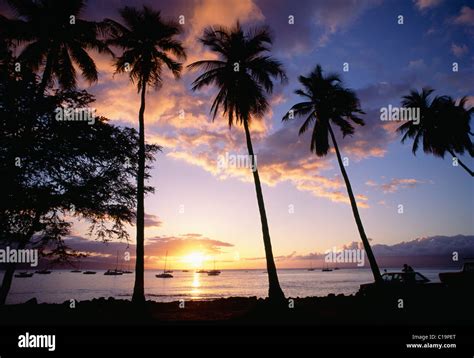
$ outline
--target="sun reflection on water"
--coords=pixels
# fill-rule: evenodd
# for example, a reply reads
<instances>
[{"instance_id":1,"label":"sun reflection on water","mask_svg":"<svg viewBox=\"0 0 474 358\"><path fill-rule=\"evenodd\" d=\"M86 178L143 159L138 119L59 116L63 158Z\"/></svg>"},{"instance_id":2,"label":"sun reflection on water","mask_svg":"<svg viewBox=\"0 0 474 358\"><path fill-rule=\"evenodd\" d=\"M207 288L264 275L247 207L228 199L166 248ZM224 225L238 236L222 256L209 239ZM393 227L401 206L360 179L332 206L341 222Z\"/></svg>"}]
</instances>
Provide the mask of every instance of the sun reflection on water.
<instances>
[{"instance_id":1,"label":"sun reflection on water","mask_svg":"<svg viewBox=\"0 0 474 358\"><path fill-rule=\"evenodd\" d=\"M201 284L200 279L200 274L194 272L193 276L193 280L191 285L192 287L191 294L192 296L191 297L192 299L196 299L200 298L200 294L201 292L200 288Z\"/></svg>"}]
</instances>

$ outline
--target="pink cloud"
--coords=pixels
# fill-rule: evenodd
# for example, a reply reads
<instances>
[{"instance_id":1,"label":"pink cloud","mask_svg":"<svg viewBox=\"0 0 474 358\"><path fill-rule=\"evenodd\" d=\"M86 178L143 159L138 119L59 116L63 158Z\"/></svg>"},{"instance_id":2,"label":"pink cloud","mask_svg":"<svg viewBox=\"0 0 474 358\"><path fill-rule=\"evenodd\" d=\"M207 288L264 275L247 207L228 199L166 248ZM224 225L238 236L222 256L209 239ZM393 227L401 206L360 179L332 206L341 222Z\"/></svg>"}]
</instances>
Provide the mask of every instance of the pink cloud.
<instances>
[{"instance_id":1,"label":"pink cloud","mask_svg":"<svg viewBox=\"0 0 474 358\"><path fill-rule=\"evenodd\" d=\"M368 180L365 184L368 186L373 187L379 190L381 190L385 193L393 193L398 191L402 189L414 188L419 185L433 182L429 181L422 181L417 179L411 178L393 178L388 182L379 184L372 180Z\"/></svg>"},{"instance_id":2,"label":"pink cloud","mask_svg":"<svg viewBox=\"0 0 474 358\"><path fill-rule=\"evenodd\" d=\"M160 227L162 224L162 222L157 215L149 214L145 213L145 227Z\"/></svg>"},{"instance_id":3,"label":"pink cloud","mask_svg":"<svg viewBox=\"0 0 474 358\"><path fill-rule=\"evenodd\" d=\"M436 7L437 6L443 1L441 0L414 0L415 5L418 9L422 11L425 10Z\"/></svg>"},{"instance_id":4,"label":"pink cloud","mask_svg":"<svg viewBox=\"0 0 474 358\"><path fill-rule=\"evenodd\" d=\"M458 45L454 43L452 43L451 48L451 52L457 57L461 57L468 53L469 52L469 48L464 44Z\"/></svg>"},{"instance_id":5,"label":"pink cloud","mask_svg":"<svg viewBox=\"0 0 474 358\"><path fill-rule=\"evenodd\" d=\"M474 26L474 9L471 8L467 6L462 6L461 10L459 15L453 19L453 23L459 25Z\"/></svg>"}]
</instances>

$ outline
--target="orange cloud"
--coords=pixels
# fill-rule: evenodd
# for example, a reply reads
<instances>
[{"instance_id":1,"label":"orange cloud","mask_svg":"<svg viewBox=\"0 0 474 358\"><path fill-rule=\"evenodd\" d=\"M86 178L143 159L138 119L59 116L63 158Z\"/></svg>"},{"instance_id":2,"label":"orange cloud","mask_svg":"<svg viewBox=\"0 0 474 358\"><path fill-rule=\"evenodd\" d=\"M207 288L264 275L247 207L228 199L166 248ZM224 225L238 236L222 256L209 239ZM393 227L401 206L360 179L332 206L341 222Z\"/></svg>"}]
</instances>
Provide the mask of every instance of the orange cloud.
<instances>
[{"instance_id":1,"label":"orange cloud","mask_svg":"<svg viewBox=\"0 0 474 358\"><path fill-rule=\"evenodd\" d=\"M192 17L190 21L191 29L188 33L188 35L184 41L186 48L191 49L187 64L204 58L209 59L215 59L216 55L204 49L196 39L202 36L204 29L211 25L231 26L235 24L237 20L244 22L259 20L263 20L264 16L259 8L252 0L198 0L195 5Z\"/></svg>"},{"instance_id":2,"label":"orange cloud","mask_svg":"<svg viewBox=\"0 0 474 358\"><path fill-rule=\"evenodd\" d=\"M427 182L412 178L392 178L389 182L381 184L377 184L374 180L368 180L365 184L368 186L374 187L377 189L381 190L385 193L393 193L401 189L413 188L421 184L432 183L431 181Z\"/></svg>"},{"instance_id":3,"label":"orange cloud","mask_svg":"<svg viewBox=\"0 0 474 358\"><path fill-rule=\"evenodd\" d=\"M190 84L198 74L184 70L181 81L175 81L168 72L164 71L164 84L158 91L148 89L145 118L146 124L146 138L148 142L161 145L168 157L201 167L221 180L232 178L246 182L252 181L251 171L247 168L231 167L220 170L217 165L218 156L227 153L238 155L247 155L247 150L243 128L237 124L230 131L226 119L219 114L213 123L209 111L216 89L207 88L197 93L190 92ZM299 190L308 191L315 196L325 198L334 202L348 202L344 184L339 176L325 177L322 172L334 169L333 156L318 158L309 152L307 138L298 138L296 131L296 127L274 131L272 125L273 113L271 109L263 119L254 120L251 124L252 138L262 182L272 187L283 182L290 182ZM189 56L186 63L205 58L213 58L213 54L206 51L196 39L202 34L204 28L210 24L232 26L238 19L249 22L265 20L262 12L252 0L199 0L194 3L187 16L182 37ZM111 58L98 54L95 58L101 74L99 82L92 89L97 95L97 104L99 111L108 117L130 125L137 126L138 111L140 106L140 97L126 74L115 75ZM355 161L370 157L384 157L385 148L370 139L375 135L367 125L364 130L356 133L352 141L343 140L343 152ZM271 105L275 106L283 103L287 100L283 94L277 93L270 98ZM367 198L359 196L360 207L367 207Z\"/></svg>"}]
</instances>

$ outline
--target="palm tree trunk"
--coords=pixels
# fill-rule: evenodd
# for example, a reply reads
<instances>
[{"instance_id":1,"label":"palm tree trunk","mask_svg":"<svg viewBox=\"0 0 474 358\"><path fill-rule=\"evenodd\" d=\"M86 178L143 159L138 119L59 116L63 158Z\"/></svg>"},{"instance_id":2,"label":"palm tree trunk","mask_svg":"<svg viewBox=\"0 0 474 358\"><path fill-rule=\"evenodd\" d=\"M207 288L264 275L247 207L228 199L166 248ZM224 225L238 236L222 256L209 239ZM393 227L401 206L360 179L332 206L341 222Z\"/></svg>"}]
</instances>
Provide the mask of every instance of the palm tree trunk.
<instances>
[{"instance_id":1,"label":"palm tree trunk","mask_svg":"<svg viewBox=\"0 0 474 358\"><path fill-rule=\"evenodd\" d=\"M17 266L13 263L9 263L3 277L2 284L0 288L0 306L4 305L6 303L6 299L10 290L13 279L14 274L16 267Z\"/></svg>"},{"instance_id":2,"label":"palm tree trunk","mask_svg":"<svg viewBox=\"0 0 474 358\"><path fill-rule=\"evenodd\" d=\"M145 166L145 135L144 116L145 108L146 86L146 81L143 81L141 92L141 104L139 112L139 141L138 164L137 187L137 204L136 227L136 256L135 279L134 289L132 298L132 302L140 304L145 302L144 285L144 188Z\"/></svg>"},{"instance_id":3,"label":"palm tree trunk","mask_svg":"<svg viewBox=\"0 0 474 358\"><path fill-rule=\"evenodd\" d=\"M375 282L379 283L382 281L379 268L367 237L359 214L357 205L352 189L348 176L343 164L338 146L332 129L329 123L328 128L333 142L337 157L338 163L344 179L351 205L353 213L360 236L364 246L365 251L367 255L374 278Z\"/></svg>"},{"instance_id":4,"label":"palm tree trunk","mask_svg":"<svg viewBox=\"0 0 474 358\"><path fill-rule=\"evenodd\" d=\"M472 176L474 176L474 172L465 165L455 154L452 150L448 150L448 151L452 156L452 157L457 159L458 162L461 166L464 169Z\"/></svg>"},{"instance_id":5,"label":"palm tree trunk","mask_svg":"<svg viewBox=\"0 0 474 358\"><path fill-rule=\"evenodd\" d=\"M286 299L280 286L277 273L276 267L273 256L270 236L266 214L262 190L258 172L256 164L247 120L243 120L244 125L248 152L252 162L253 175L261 221L264 245L266 258L268 278L269 280L269 300L275 302L281 302Z\"/></svg>"}]
</instances>

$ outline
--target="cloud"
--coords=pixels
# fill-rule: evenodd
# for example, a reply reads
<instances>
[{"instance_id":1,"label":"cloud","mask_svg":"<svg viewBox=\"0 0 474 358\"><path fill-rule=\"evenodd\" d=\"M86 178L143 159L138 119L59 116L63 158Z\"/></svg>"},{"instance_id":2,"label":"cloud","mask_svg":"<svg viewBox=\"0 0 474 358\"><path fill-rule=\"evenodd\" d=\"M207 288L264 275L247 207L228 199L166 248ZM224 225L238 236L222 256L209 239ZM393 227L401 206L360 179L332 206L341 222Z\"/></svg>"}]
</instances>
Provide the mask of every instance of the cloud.
<instances>
[{"instance_id":1,"label":"cloud","mask_svg":"<svg viewBox=\"0 0 474 358\"><path fill-rule=\"evenodd\" d=\"M424 237L392 245L381 245L383 244L374 245L373 249L375 255L382 256L446 256L451 258L454 251L459 252L459 258L470 257L474 255L474 235L440 236Z\"/></svg>"},{"instance_id":2,"label":"cloud","mask_svg":"<svg viewBox=\"0 0 474 358\"><path fill-rule=\"evenodd\" d=\"M345 30L357 20L363 12L370 8L380 4L382 1L374 0L351 1L343 0L334 0L329 2L320 2L325 6L318 7L315 13L316 23L320 25L324 28L324 32L319 39L319 44L322 46L326 45L329 40L330 36L339 31Z\"/></svg>"},{"instance_id":3,"label":"cloud","mask_svg":"<svg viewBox=\"0 0 474 358\"><path fill-rule=\"evenodd\" d=\"M298 190L311 192L314 196L325 198L334 202L349 203L344 182L342 181L333 150L324 158L317 157L310 152L310 131L299 137L298 132L301 121L285 124L281 128L273 130L261 123L271 122L271 113L259 122L253 122L251 127L252 137L262 183L272 186L285 182L291 182ZM199 128L180 128L178 142L166 153L168 157L201 167L222 180L232 178L247 182L253 181L250 169L230 167L220 170L217 165L218 157L227 153L245 156L247 152L243 130L238 126L229 131L225 120L219 118L213 123L190 112L191 121L201 123ZM385 155L387 144L395 138L393 129L388 123L380 121L378 110L369 110L364 118L367 125L356 128L356 133L343 139L340 133L336 134L343 155L352 163L369 158L380 158ZM402 92L407 86L384 86L382 88L361 90L362 96L376 98L383 96L392 97ZM357 198L361 207L368 207L368 200L367 196L359 195ZM157 128L162 134L166 133L163 127ZM176 135L177 131L170 131L170 136ZM335 175L326 172L335 170ZM155 132L153 126L149 131Z\"/></svg>"},{"instance_id":4,"label":"cloud","mask_svg":"<svg viewBox=\"0 0 474 358\"><path fill-rule=\"evenodd\" d=\"M223 171L217 170L217 157L226 153L246 154L245 136L241 127L237 126L229 130L227 120L218 115L215 121L211 120L209 113L210 101L215 95L215 88L207 88L197 93L190 93L190 85L197 73L184 70L181 81L175 81L168 72L164 71L164 86L157 91L151 89L147 90L146 125L146 138L148 142L162 145L167 157L200 167L222 180L232 178L247 182L252 182L251 172L245 168L227 168ZM273 1L261 0L198 0L192 3L180 1L174 2L165 1L162 8L164 15L172 18L184 13L186 20L182 37L189 56L186 64L198 59L214 57L195 40L202 34L203 29L211 24L231 26L239 19L249 25L265 22L278 31L276 48L284 49L303 39L309 47L314 45L313 30L320 36L325 33L329 35L348 28L365 10L380 3L379 0L320 2L303 1L296 6L286 1L278 1L277 7ZM289 181L298 189L338 203L348 203L346 190L332 152L325 158L318 158L309 152L309 136L297 137L298 124L273 130L273 115L271 111L261 120L254 120L251 126L253 144L258 157L258 166L262 182L270 186ZM97 54L96 59L101 75L98 84L90 89L97 96L97 108L103 108L106 116L121 124L136 126L141 97L126 75L114 75L110 58ZM386 123L381 123L372 111L367 117L367 125L357 129L355 136L342 139L338 136L343 154L353 162L372 157L379 158L384 156L390 134ZM269 101L275 107L284 103L286 99L278 85ZM295 26L282 31L282 14L295 14ZM101 5L98 9L102 16L117 17L116 10L107 8ZM368 207L368 198L360 194L357 198L361 207ZM122 6L120 0L115 0L115 8ZM336 174L326 175L329 170L335 170ZM309 14L311 21L303 21Z\"/></svg>"},{"instance_id":5,"label":"cloud","mask_svg":"<svg viewBox=\"0 0 474 358\"><path fill-rule=\"evenodd\" d=\"M467 96L467 100L466 105L468 108L473 107L474 107L474 96Z\"/></svg>"},{"instance_id":6,"label":"cloud","mask_svg":"<svg viewBox=\"0 0 474 358\"><path fill-rule=\"evenodd\" d=\"M467 94L472 93L472 84L474 81L474 65L469 67L463 67L462 72L462 76L460 76L460 72L446 71L442 71L432 74L432 80L436 83L442 84L443 87L450 87L455 88L457 96L462 96Z\"/></svg>"},{"instance_id":7,"label":"cloud","mask_svg":"<svg viewBox=\"0 0 474 358\"><path fill-rule=\"evenodd\" d=\"M452 20L454 24L459 25L474 26L474 9L471 8L467 6L463 6L460 11L459 15Z\"/></svg>"},{"instance_id":8,"label":"cloud","mask_svg":"<svg viewBox=\"0 0 474 358\"><path fill-rule=\"evenodd\" d=\"M383 127L387 133L392 133L392 125L388 122L384 122L380 121L380 107L387 107L390 103L394 106L398 106L403 95L407 94L413 85L411 77L411 80L390 83L384 81L371 84L357 90L357 94L359 97L367 116L375 119L379 126ZM371 123L370 125L377 125L377 123Z\"/></svg>"},{"instance_id":9,"label":"cloud","mask_svg":"<svg viewBox=\"0 0 474 358\"><path fill-rule=\"evenodd\" d=\"M265 16L265 22L279 34L275 39L275 50L285 56L291 57L301 53L305 53L309 52L315 48L325 46L330 40L332 36L338 32L345 31L359 19L365 11L381 3L381 0L363 0L361 1L349 0L316 1L312 0L298 0L297 4L293 2L285 0L256 0L255 2ZM294 19L294 23L289 23L290 15Z\"/></svg>"},{"instance_id":10,"label":"cloud","mask_svg":"<svg viewBox=\"0 0 474 358\"><path fill-rule=\"evenodd\" d=\"M218 0L198 0L193 3L189 22L190 28L184 41L184 44L188 51L188 57L187 64L204 59L215 59L216 55L203 47L197 39L201 37L205 28L212 26L222 26L229 27L234 26L238 20L243 24L250 22L264 21L265 17L259 7L255 4L253 0L228 0L224 1Z\"/></svg>"},{"instance_id":11,"label":"cloud","mask_svg":"<svg viewBox=\"0 0 474 358\"><path fill-rule=\"evenodd\" d=\"M451 48L451 52L457 57L462 57L469 52L469 48L464 44L458 45L454 43L452 43Z\"/></svg>"},{"instance_id":12,"label":"cloud","mask_svg":"<svg viewBox=\"0 0 474 358\"><path fill-rule=\"evenodd\" d=\"M410 60L408 66L409 69L421 69L425 67L427 67L426 66L423 59L418 59L416 60Z\"/></svg>"},{"instance_id":13,"label":"cloud","mask_svg":"<svg viewBox=\"0 0 474 358\"><path fill-rule=\"evenodd\" d=\"M372 180L368 180L366 183L366 185L371 186L377 186L377 183L376 182Z\"/></svg>"},{"instance_id":14,"label":"cloud","mask_svg":"<svg viewBox=\"0 0 474 358\"><path fill-rule=\"evenodd\" d=\"M417 238L391 245L381 244L372 245L372 249L376 258L380 268L387 267L401 267L404 263L408 263L416 268L423 267L437 267L458 266L465 258L474 257L474 235L464 235L446 236L438 235L434 236ZM312 252L307 254L297 254L295 251L288 255L278 255L280 263L279 267L307 267L311 260L313 267L322 267L326 264L324 260L327 252L335 249L336 253L345 250L364 249L361 241L355 241L333 248L328 248L326 252ZM241 259L245 261L264 261L265 257L250 257ZM341 267L354 267L355 263L338 263L337 265ZM459 262L452 261L453 252L458 252ZM368 260L365 260L366 267L368 267Z\"/></svg>"},{"instance_id":15,"label":"cloud","mask_svg":"<svg viewBox=\"0 0 474 358\"><path fill-rule=\"evenodd\" d=\"M391 245L385 244L374 244L372 248L380 267L400 267L404 262L420 267L453 265L458 263L452 260L453 252L457 252L461 264L464 258L474 257L474 235L461 235L449 236L438 235L434 236L416 238ZM182 257L197 252L211 256L222 254L227 249L234 247L232 243L209 239L197 233L190 233L178 236L167 236L150 238L146 240L145 249L145 267L150 268L161 267L164 257L168 252L168 257ZM124 242L113 242L105 243L95 240L91 240L78 236L72 236L65 239L67 245L80 252L88 254L86 258L80 259L80 266L84 269L88 268L103 269L115 267L118 253L119 267L133 267L134 261L135 245ZM281 254L274 257L280 263L278 267L285 267L306 266L311 259L313 266L322 266L327 251L301 254L294 251L288 254ZM335 247L336 251L344 250L363 249L363 245L359 240ZM257 262L265 262L265 256L257 257L240 257L240 261ZM127 252L131 254L131 261L123 261ZM333 250L333 246L326 249ZM340 264L341 268L346 265Z\"/></svg>"},{"instance_id":16,"label":"cloud","mask_svg":"<svg viewBox=\"0 0 474 358\"><path fill-rule=\"evenodd\" d=\"M415 179L393 179L388 183L386 183L381 185L381 189L386 193L393 193L401 189L409 188L413 188L425 182Z\"/></svg>"},{"instance_id":17,"label":"cloud","mask_svg":"<svg viewBox=\"0 0 474 358\"><path fill-rule=\"evenodd\" d=\"M223 253L223 249L233 247L233 244L217 240L213 240L202 236L203 235L191 233L179 236L180 237L171 236L155 237L147 239L145 250L147 257L163 257L167 252L169 256L183 256L195 252L199 252L203 254L212 255Z\"/></svg>"},{"instance_id":18,"label":"cloud","mask_svg":"<svg viewBox=\"0 0 474 358\"><path fill-rule=\"evenodd\" d=\"M287 255L279 255L274 257L275 261L285 261L295 259L293 258L297 257L297 252L295 251L294 250L291 254ZM263 256L264 257L256 257L242 258L242 261L262 261L267 259Z\"/></svg>"},{"instance_id":19,"label":"cloud","mask_svg":"<svg viewBox=\"0 0 474 358\"><path fill-rule=\"evenodd\" d=\"M379 190L381 190L385 193L394 193L402 189L413 188L421 184L427 183L423 181L412 178L392 178L389 182L381 184L377 184L374 180L369 180L365 183L367 186L374 187Z\"/></svg>"},{"instance_id":20,"label":"cloud","mask_svg":"<svg viewBox=\"0 0 474 358\"><path fill-rule=\"evenodd\" d=\"M321 39L348 28L368 9L382 3L378 0L353 1L339 0L328 2L302 1L296 6L289 1L249 0L198 0L191 2L180 0L166 1L160 6L165 17L176 18L181 14L185 15L186 23L182 37L189 55L187 63L203 58L212 58L212 54L206 51L196 39L209 24L233 25L238 18L248 25L265 22L279 32L274 46L285 52L299 41L303 47L315 46L314 35ZM146 122L146 138L148 142L163 145L166 157L200 167L222 180L232 178L246 182L252 182L252 175L248 169L231 167L221 172L217 167L218 156L227 153L246 154L245 136L241 127L237 126L229 130L226 120L219 115L213 123L209 115L210 104L216 89L208 88L197 93L190 93L190 85L197 73L184 71L181 81L175 81L169 73L164 71L164 86L157 91L149 89L147 93ZM262 183L273 186L289 181L297 190L309 192L316 197L324 198L337 203L348 203L347 192L332 151L322 159L309 152L309 134L299 138L297 131L301 122L275 128L271 124L278 121L270 111L262 120L254 120L251 126L253 144L258 158L258 165ZM110 57L94 55L101 75L97 84L89 89L97 96L97 107L116 123L136 126L141 97L126 75L114 75ZM358 127L354 136L343 138L337 134L342 153L352 162L372 158L382 158L386 152L387 144L395 138L390 123L380 121L377 109L366 109L366 126ZM385 84L381 83L363 88L358 92L362 102L370 108L376 103L397 96L408 86L404 84ZM110 7L100 4L86 8L89 16L117 18L117 8L123 6L123 1L113 0ZM273 107L283 104L286 99L277 86L274 96L269 99ZM287 14L295 14L295 27L282 28L282 21L287 24ZM357 199L361 207L368 207L368 197L358 194Z\"/></svg>"},{"instance_id":21,"label":"cloud","mask_svg":"<svg viewBox=\"0 0 474 358\"><path fill-rule=\"evenodd\" d=\"M145 218L144 216L145 223L145 227L159 227L162 225L162 221L160 220L158 216L150 214L145 213Z\"/></svg>"},{"instance_id":22,"label":"cloud","mask_svg":"<svg viewBox=\"0 0 474 358\"><path fill-rule=\"evenodd\" d=\"M209 26L214 25L233 26L237 20L244 22L260 21L266 19L259 7L255 4L253 0L228 0L224 1L220 0L198 0L195 4L191 22L192 24L192 35L197 36L201 35L204 29Z\"/></svg>"},{"instance_id":23,"label":"cloud","mask_svg":"<svg viewBox=\"0 0 474 358\"><path fill-rule=\"evenodd\" d=\"M436 7L437 6L443 1L441 0L413 0L414 3L417 8L421 11Z\"/></svg>"},{"instance_id":24,"label":"cloud","mask_svg":"<svg viewBox=\"0 0 474 358\"><path fill-rule=\"evenodd\" d=\"M145 246L145 267L149 268L153 268L160 265L163 258L167 253L169 257L181 257L198 251L204 255L216 255L223 254L225 249L235 247L231 243L207 238L197 233L189 233L177 236L159 236L146 239ZM131 242L123 242L111 241L106 243L96 240L92 240L79 236L70 236L65 239L66 245L80 253L86 254L88 256L80 259L81 267L104 269L107 268L115 267L118 255L119 267L134 265L136 245ZM130 261L123 261L127 253L130 257Z\"/></svg>"}]
</instances>

